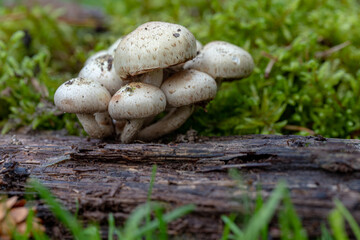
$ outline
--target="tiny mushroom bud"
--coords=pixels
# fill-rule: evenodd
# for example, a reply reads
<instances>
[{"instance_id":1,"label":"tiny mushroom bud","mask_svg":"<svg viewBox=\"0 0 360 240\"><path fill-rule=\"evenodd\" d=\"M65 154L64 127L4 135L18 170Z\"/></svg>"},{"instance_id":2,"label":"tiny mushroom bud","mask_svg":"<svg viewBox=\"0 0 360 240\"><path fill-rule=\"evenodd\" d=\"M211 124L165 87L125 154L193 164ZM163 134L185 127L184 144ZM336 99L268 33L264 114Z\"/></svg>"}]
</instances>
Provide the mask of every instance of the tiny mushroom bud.
<instances>
[{"instance_id":1,"label":"tiny mushroom bud","mask_svg":"<svg viewBox=\"0 0 360 240\"><path fill-rule=\"evenodd\" d=\"M98 82L107 89L110 93L112 95L124 84L122 80L115 72L113 65L113 57L109 54L103 54L92 60L87 64L83 67L79 74L79 77Z\"/></svg>"},{"instance_id":2,"label":"tiny mushroom bud","mask_svg":"<svg viewBox=\"0 0 360 240\"><path fill-rule=\"evenodd\" d=\"M149 140L163 136L179 128L188 118L192 114L194 104L199 104L203 102L208 102L216 96L217 88L215 80L207 74L196 70L190 69L192 70L184 70L173 75L162 83L161 89L164 93L169 107L176 107L177 109L173 111L157 122L145 128L138 133L138 138L142 140Z\"/></svg>"},{"instance_id":3,"label":"tiny mushroom bud","mask_svg":"<svg viewBox=\"0 0 360 240\"><path fill-rule=\"evenodd\" d=\"M122 39L123 38L120 38L118 39L109 47L107 51L108 51L108 53L114 57L115 53L116 50L118 46Z\"/></svg>"},{"instance_id":4,"label":"tiny mushroom bud","mask_svg":"<svg viewBox=\"0 0 360 240\"><path fill-rule=\"evenodd\" d=\"M203 48L203 46L201 42L197 40L196 41L196 50L198 55Z\"/></svg>"},{"instance_id":5,"label":"tiny mushroom bud","mask_svg":"<svg viewBox=\"0 0 360 240\"><path fill-rule=\"evenodd\" d=\"M99 57L104 55L109 54L107 50L102 50L98 52L97 52L89 57L85 62L84 65L86 65L95 59Z\"/></svg>"},{"instance_id":6,"label":"tiny mushroom bud","mask_svg":"<svg viewBox=\"0 0 360 240\"><path fill-rule=\"evenodd\" d=\"M54 97L55 105L62 111L70 113L75 113L83 126L85 131L92 137L97 138L103 138L112 135L114 132L112 121L107 111L109 101L111 97L109 92L97 82L82 78L74 78L62 84L56 91Z\"/></svg>"},{"instance_id":7,"label":"tiny mushroom bud","mask_svg":"<svg viewBox=\"0 0 360 240\"><path fill-rule=\"evenodd\" d=\"M181 63L166 69L167 70L166 74L170 76L171 75L176 72L178 72L184 69L184 64L186 63ZM199 54L203 47L203 46L197 39L196 41L196 54Z\"/></svg>"},{"instance_id":8,"label":"tiny mushroom bud","mask_svg":"<svg viewBox=\"0 0 360 240\"><path fill-rule=\"evenodd\" d=\"M206 44L199 54L193 59L185 63L184 68L187 69L195 69L204 72L208 74L217 80L228 79L238 79L248 77L251 73L253 71L254 65L253 59L249 53L243 49L235 45L226 42L220 41L214 41Z\"/></svg>"},{"instance_id":9,"label":"tiny mushroom bud","mask_svg":"<svg viewBox=\"0 0 360 240\"><path fill-rule=\"evenodd\" d=\"M163 92L158 88L152 85L139 82L133 82L124 86L117 91L111 99L108 109L111 117L116 120L128 119L128 120L121 135L121 142L128 143L133 141L146 118L154 116L164 111L166 106L166 98Z\"/></svg>"},{"instance_id":10,"label":"tiny mushroom bud","mask_svg":"<svg viewBox=\"0 0 360 240\"><path fill-rule=\"evenodd\" d=\"M191 32L183 26L175 24L163 22L148 22L138 27L132 32L125 36L119 44L114 57L114 64L117 74L123 79L133 80L132 78L137 75L143 74L147 74L152 71L166 68L188 61L196 56L196 42L195 38ZM154 80L155 82L159 82L161 80Z\"/></svg>"}]
</instances>

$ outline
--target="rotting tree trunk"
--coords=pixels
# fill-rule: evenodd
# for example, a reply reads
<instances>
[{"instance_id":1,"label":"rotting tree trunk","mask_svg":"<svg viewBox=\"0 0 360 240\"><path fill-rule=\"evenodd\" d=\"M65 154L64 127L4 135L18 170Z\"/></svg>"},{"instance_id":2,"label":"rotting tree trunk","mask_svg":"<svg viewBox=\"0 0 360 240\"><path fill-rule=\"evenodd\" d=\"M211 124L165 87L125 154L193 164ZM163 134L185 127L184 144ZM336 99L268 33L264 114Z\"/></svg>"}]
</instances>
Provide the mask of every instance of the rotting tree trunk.
<instances>
[{"instance_id":1,"label":"rotting tree trunk","mask_svg":"<svg viewBox=\"0 0 360 240\"><path fill-rule=\"evenodd\" d=\"M117 223L121 223L135 207L146 201L150 178L153 164L158 164L158 169L151 199L165 203L170 209L194 202L197 207L194 212L170 225L169 232L175 235L186 234L197 239L218 239L221 235L223 226L220 216L236 212L243 212L243 207L240 200L245 193L254 198L258 184L262 186L261 195L268 197L280 179L286 180L291 193L291 198L302 221L310 236L317 236L320 232L320 224L326 220L329 212L333 207L333 198L339 198L351 212L357 221L360 221L360 140L327 139L320 137L254 135L237 137L205 138L197 139L196 142L164 144L151 143L119 144L112 142L74 137L49 136L40 135L36 136L3 136L0 140L0 153L3 166L1 187L6 194L21 194L26 176L24 168L28 171L31 177L38 179L49 188L70 210L75 211L77 200L79 204L79 215L86 221L97 221L106 227L108 214L113 213ZM231 168L238 168L245 184L239 188L236 181L230 178L227 172ZM46 224L52 233L61 232L50 219ZM42 213L40 208L40 216L51 219L46 211ZM278 232L275 224L271 231L275 236Z\"/></svg>"}]
</instances>

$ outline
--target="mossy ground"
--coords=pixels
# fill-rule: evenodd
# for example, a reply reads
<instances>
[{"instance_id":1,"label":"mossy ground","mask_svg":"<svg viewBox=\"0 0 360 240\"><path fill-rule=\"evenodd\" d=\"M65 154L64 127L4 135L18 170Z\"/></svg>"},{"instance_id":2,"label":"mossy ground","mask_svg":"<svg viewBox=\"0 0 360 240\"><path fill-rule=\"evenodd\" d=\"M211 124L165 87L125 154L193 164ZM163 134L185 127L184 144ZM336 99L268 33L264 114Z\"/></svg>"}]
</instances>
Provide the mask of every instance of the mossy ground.
<instances>
[{"instance_id":1,"label":"mossy ground","mask_svg":"<svg viewBox=\"0 0 360 240\"><path fill-rule=\"evenodd\" d=\"M101 9L107 17L101 28L95 26L92 18L84 23L73 21L60 20L63 11L52 12L48 7L27 9L20 4L14 7L0 6L0 127L3 133L24 127L35 129L66 129L71 134L79 134L81 129L74 115L61 113L53 106L53 94L57 87L63 82L77 75L86 59L95 52L108 47L119 37L130 32L137 26L145 22L153 20L173 22L184 25L192 31L197 39L204 43L214 40L224 40L240 46L251 52L257 66L250 78L223 84L215 100L206 107L206 111L199 109L182 129L194 128L204 135L229 135L262 133L291 134L320 134L326 137L357 138L360 133L360 29L357 25L360 21L360 2L355 0L293 0L264 0L254 1L232 0L223 1L207 0L197 0L115 1L107 0L101 2L86 0L81 1Z\"/></svg>"}]
</instances>

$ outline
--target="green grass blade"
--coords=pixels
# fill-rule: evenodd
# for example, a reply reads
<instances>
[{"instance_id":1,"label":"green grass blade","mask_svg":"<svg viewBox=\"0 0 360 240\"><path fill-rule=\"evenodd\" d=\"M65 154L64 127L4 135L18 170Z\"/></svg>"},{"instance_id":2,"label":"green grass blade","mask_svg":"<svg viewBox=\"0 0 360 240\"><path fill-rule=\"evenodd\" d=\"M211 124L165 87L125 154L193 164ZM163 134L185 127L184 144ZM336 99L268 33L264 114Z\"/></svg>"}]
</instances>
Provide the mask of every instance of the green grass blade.
<instances>
[{"instance_id":1,"label":"green grass blade","mask_svg":"<svg viewBox=\"0 0 360 240\"><path fill-rule=\"evenodd\" d=\"M124 231L124 238L128 240L135 239L136 234L137 235L140 224L144 221L151 212L151 208L152 208L154 204L148 203L146 203L146 204L138 206L131 214L127 220L125 224Z\"/></svg>"},{"instance_id":2,"label":"green grass blade","mask_svg":"<svg viewBox=\"0 0 360 240\"><path fill-rule=\"evenodd\" d=\"M159 208L154 210L155 212L156 219L158 220L159 224L159 234L157 238L157 239L162 240L166 240L168 239L167 234L167 223L164 219L163 213L163 209Z\"/></svg>"},{"instance_id":3,"label":"green grass blade","mask_svg":"<svg viewBox=\"0 0 360 240\"><path fill-rule=\"evenodd\" d=\"M157 168L157 165L153 165L152 172L151 176L150 181L148 192L147 199L147 203L149 203L151 202L151 198L153 187L155 181ZM151 220L151 211L149 211L146 217L146 223L149 224ZM148 240L152 240L152 232L150 231L149 230L146 234L146 239Z\"/></svg>"},{"instance_id":4,"label":"green grass blade","mask_svg":"<svg viewBox=\"0 0 360 240\"><path fill-rule=\"evenodd\" d=\"M360 229L358 224L354 218L351 214L346 208L339 200L335 200L336 209L339 211L349 224L357 240L360 240Z\"/></svg>"},{"instance_id":5,"label":"green grass blade","mask_svg":"<svg viewBox=\"0 0 360 240\"><path fill-rule=\"evenodd\" d=\"M165 214L163 217L164 222L168 223L175 220L175 219L180 218L188 214L194 210L195 209L195 205L189 204L191 205L186 205L175 209L169 213ZM138 229L136 233L136 237L139 237L146 233L146 232L155 230L159 225L159 221L156 219L155 219L145 226L141 228Z\"/></svg>"},{"instance_id":6,"label":"green grass blade","mask_svg":"<svg viewBox=\"0 0 360 240\"><path fill-rule=\"evenodd\" d=\"M147 198L148 203L149 202L151 201L151 197L154 183L155 181L157 169L157 165L153 165L153 166L150 182Z\"/></svg>"},{"instance_id":7,"label":"green grass blade","mask_svg":"<svg viewBox=\"0 0 360 240\"><path fill-rule=\"evenodd\" d=\"M279 217L279 222L281 235L281 239L284 240L304 240L308 239L307 236L306 232L303 227L299 218L291 201L291 199L288 191L287 190L284 199L283 198L284 208L280 210Z\"/></svg>"},{"instance_id":8,"label":"green grass blade","mask_svg":"<svg viewBox=\"0 0 360 240\"><path fill-rule=\"evenodd\" d=\"M257 194L255 206L255 213L260 211L264 204L264 200L261 194L261 188L259 185L257 188ZM266 225L261 231L261 239L268 239L268 226Z\"/></svg>"},{"instance_id":9,"label":"green grass blade","mask_svg":"<svg viewBox=\"0 0 360 240\"><path fill-rule=\"evenodd\" d=\"M109 226L108 231L108 240L113 240L113 238L115 230L115 222L114 217L112 213L110 213L108 217L108 222Z\"/></svg>"},{"instance_id":10,"label":"green grass blade","mask_svg":"<svg viewBox=\"0 0 360 240\"><path fill-rule=\"evenodd\" d=\"M236 238L239 239L244 239L244 234L240 229L234 222L234 219L232 219L226 216L223 216L221 217L225 224L226 228L228 228L234 233Z\"/></svg>"},{"instance_id":11,"label":"green grass blade","mask_svg":"<svg viewBox=\"0 0 360 240\"><path fill-rule=\"evenodd\" d=\"M30 180L30 185L40 196L50 208L50 209L57 219L59 219L72 233L75 239L81 240L83 237L82 231L83 231L82 227L75 217L62 206L52 195L49 190L37 181L35 180Z\"/></svg>"},{"instance_id":12,"label":"green grass blade","mask_svg":"<svg viewBox=\"0 0 360 240\"><path fill-rule=\"evenodd\" d=\"M349 239L346 232L345 228L345 224L344 219L340 211L341 210L336 209L332 211L329 216L329 221L333 235L335 240L347 240Z\"/></svg>"},{"instance_id":13,"label":"green grass blade","mask_svg":"<svg viewBox=\"0 0 360 240\"><path fill-rule=\"evenodd\" d=\"M225 224L224 227L222 236L221 240L225 240L229 239L230 232L231 230L229 224ZM229 222L234 222L236 218L236 215L234 214L229 214L231 215L227 218L231 221ZM224 219L223 221L225 222Z\"/></svg>"},{"instance_id":14,"label":"green grass blade","mask_svg":"<svg viewBox=\"0 0 360 240\"><path fill-rule=\"evenodd\" d=\"M321 236L320 240L333 240L333 239L331 235L331 234L327 228L323 223L321 226Z\"/></svg>"},{"instance_id":15,"label":"green grass blade","mask_svg":"<svg viewBox=\"0 0 360 240\"><path fill-rule=\"evenodd\" d=\"M285 193L286 189L286 184L282 182L280 182L275 189L268 200L263 206L250 220L244 232L244 239L249 240L253 240L258 239L259 235L261 231L265 226L269 224L279 204Z\"/></svg>"}]
</instances>

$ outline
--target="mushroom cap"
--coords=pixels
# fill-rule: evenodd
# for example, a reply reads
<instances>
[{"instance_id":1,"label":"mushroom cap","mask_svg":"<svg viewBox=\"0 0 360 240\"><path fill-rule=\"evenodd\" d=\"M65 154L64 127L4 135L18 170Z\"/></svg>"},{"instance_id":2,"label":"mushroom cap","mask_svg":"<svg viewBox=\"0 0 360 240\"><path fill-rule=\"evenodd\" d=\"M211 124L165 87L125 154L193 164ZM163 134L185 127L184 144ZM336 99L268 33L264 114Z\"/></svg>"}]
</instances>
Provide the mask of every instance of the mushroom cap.
<instances>
[{"instance_id":1,"label":"mushroom cap","mask_svg":"<svg viewBox=\"0 0 360 240\"><path fill-rule=\"evenodd\" d=\"M114 58L115 52L118 46L122 39L122 37L118 39L107 49L109 50L107 50L109 54L111 54Z\"/></svg>"},{"instance_id":2,"label":"mushroom cap","mask_svg":"<svg viewBox=\"0 0 360 240\"><path fill-rule=\"evenodd\" d=\"M147 84L139 82L133 82L124 86L117 91L111 99L109 105L108 109L109 113L112 118L117 120L124 119L137 119L144 118L156 115L160 113L165 110L166 104L166 98L163 92L159 88L152 85Z\"/></svg>"},{"instance_id":3,"label":"mushroom cap","mask_svg":"<svg viewBox=\"0 0 360 240\"><path fill-rule=\"evenodd\" d=\"M113 65L113 57L109 54L104 54L92 60L87 64L83 67L79 74L79 77L98 82L107 89L112 96L124 84L122 80L115 72Z\"/></svg>"},{"instance_id":4,"label":"mushroom cap","mask_svg":"<svg viewBox=\"0 0 360 240\"><path fill-rule=\"evenodd\" d=\"M62 84L56 91L54 97L54 101L56 106L62 111L70 113L85 113L92 114L98 112L102 112L107 111L108 104L111 98L110 94L105 87L101 86L100 83L83 78L74 78Z\"/></svg>"},{"instance_id":5,"label":"mushroom cap","mask_svg":"<svg viewBox=\"0 0 360 240\"><path fill-rule=\"evenodd\" d=\"M151 71L160 68L165 68L188 61L196 56L196 42L195 38L191 32L181 25L163 22L148 22L140 26L123 38L118 47L114 59L114 64L116 72L121 78L126 79L136 75Z\"/></svg>"},{"instance_id":6,"label":"mushroom cap","mask_svg":"<svg viewBox=\"0 0 360 240\"><path fill-rule=\"evenodd\" d=\"M243 78L249 76L253 70L254 66L253 60L251 56L248 52L241 48L235 45L226 42L220 41L214 41L206 44L199 54L193 59L185 63L184 69L195 69L210 74L213 78L236 79Z\"/></svg>"},{"instance_id":7,"label":"mushroom cap","mask_svg":"<svg viewBox=\"0 0 360 240\"><path fill-rule=\"evenodd\" d=\"M196 41L196 50L198 55L203 48L203 46L201 42L197 40Z\"/></svg>"},{"instance_id":8,"label":"mushroom cap","mask_svg":"<svg viewBox=\"0 0 360 240\"><path fill-rule=\"evenodd\" d=\"M216 82L212 77L207 74L193 69L189 69L176 73L162 83L161 89L166 96L167 101L170 107L178 107L188 105L213 99L216 95L217 90L217 86Z\"/></svg>"},{"instance_id":9,"label":"mushroom cap","mask_svg":"<svg viewBox=\"0 0 360 240\"><path fill-rule=\"evenodd\" d=\"M86 65L95 59L101 56L109 54L107 50L103 50L99 51L90 56L85 62L84 65Z\"/></svg>"}]
</instances>

